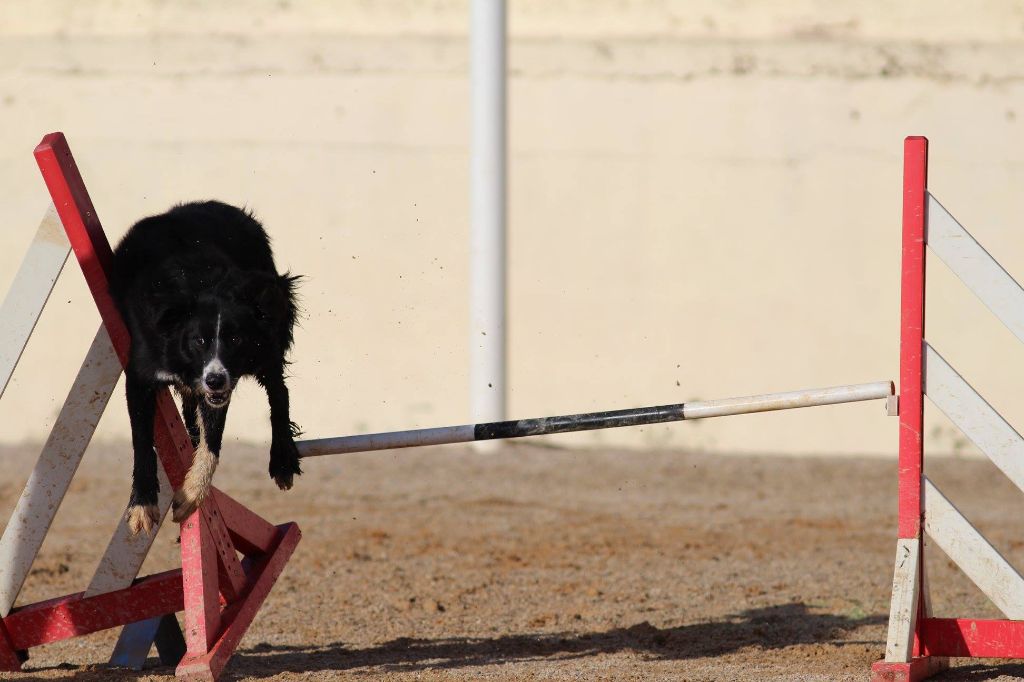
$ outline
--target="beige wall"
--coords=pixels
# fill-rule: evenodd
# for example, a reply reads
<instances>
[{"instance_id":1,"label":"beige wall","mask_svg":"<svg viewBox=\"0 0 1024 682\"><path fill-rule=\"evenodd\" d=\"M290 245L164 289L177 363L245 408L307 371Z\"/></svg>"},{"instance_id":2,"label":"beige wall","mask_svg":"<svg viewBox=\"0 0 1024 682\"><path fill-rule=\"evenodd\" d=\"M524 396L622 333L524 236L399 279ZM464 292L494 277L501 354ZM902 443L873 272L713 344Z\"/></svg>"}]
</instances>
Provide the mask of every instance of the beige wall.
<instances>
[{"instance_id":1,"label":"beige wall","mask_svg":"<svg viewBox=\"0 0 1024 682\"><path fill-rule=\"evenodd\" d=\"M850 2L511 0L510 416L534 416L897 377L901 141L906 133L932 137L931 189L1013 273L1024 276L1024 193L1024 3ZM107 232L115 239L135 220L183 199L216 197L254 207L274 237L280 265L308 275L292 380L296 418L312 436L463 422L467 404L467 5L451 1L143 3L22 1L0 3L0 185L4 206L0 288L5 289L48 199L30 153L43 132L67 132ZM877 404L571 436L560 442L705 447L723 451L892 453L897 429ZM76 267L70 264L0 409L0 439L44 437L98 321ZM937 263L933 267L929 331L937 347L1011 419L1024 417L1019 395L1022 349ZM251 385L232 409L229 435L244 440L266 439L265 400ZM120 393L100 428L104 438L123 438L127 424ZM945 422L929 420L931 446L950 451L963 446Z\"/></svg>"}]
</instances>

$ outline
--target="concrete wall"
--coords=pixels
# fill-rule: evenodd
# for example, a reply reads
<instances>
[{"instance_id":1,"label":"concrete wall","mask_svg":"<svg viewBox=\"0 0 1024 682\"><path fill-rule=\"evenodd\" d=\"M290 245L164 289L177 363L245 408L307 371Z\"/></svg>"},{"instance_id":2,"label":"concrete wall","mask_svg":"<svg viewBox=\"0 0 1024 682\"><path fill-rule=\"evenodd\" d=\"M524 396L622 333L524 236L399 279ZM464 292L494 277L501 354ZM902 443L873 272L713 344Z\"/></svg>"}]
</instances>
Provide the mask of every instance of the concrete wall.
<instances>
[{"instance_id":1,"label":"concrete wall","mask_svg":"<svg viewBox=\"0 0 1024 682\"><path fill-rule=\"evenodd\" d=\"M932 139L931 188L1011 272L1023 276L1024 158L1024 3L713 1L511 0L510 416L534 416L897 377L900 184L902 136L923 133ZM14 0L0 4L0 185L3 201L0 289L6 288L48 199L30 152L44 132L66 132L108 233L115 239L135 220L186 199L214 197L254 207L274 237L280 265L308 275L292 380L296 418L311 436L463 422L467 414L468 119L467 3L450 1L154 2ZM896 425L873 404L564 437L559 443L713 448L721 451L893 453ZM42 439L91 339L98 319L74 263L70 264L0 409L0 439ZM931 269L930 335L936 346L1010 418L1021 418L1019 344L936 263ZM234 439L266 439L265 400L254 384L233 405L228 431ZM929 419L929 446L946 451L965 447L945 421ZM103 438L124 438L128 423L118 394L99 431Z\"/></svg>"}]
</instances>

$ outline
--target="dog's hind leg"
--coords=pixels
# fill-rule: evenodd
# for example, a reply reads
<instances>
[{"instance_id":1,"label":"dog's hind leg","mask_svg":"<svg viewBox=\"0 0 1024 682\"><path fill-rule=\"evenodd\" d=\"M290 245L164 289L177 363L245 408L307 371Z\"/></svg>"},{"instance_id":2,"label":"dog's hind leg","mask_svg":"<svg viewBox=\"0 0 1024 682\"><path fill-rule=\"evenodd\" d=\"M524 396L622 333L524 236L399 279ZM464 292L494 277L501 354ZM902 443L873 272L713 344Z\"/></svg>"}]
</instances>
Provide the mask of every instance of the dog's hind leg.
<instances>
[{"instance_id":1,"label":"dog's hind leg","mask_svg":"<svg viewBox=\"0 0 1024 682\"><path fill-rule=\"evenodd\" d=\"M158 503L159 483L157 472L157 460L154 448L154 426L156 386L152 383L138 377L129 366L126 376L126 394L131 425L134 459L131 495L126 517L131 533L136 534L143 531L149 534L160 519Z\"/></svg>"},{"instance_id":2,"label":"dog's hind leg","mask_svg":"<svg viewBox=\"0 0 1024 682\"><path fill-rule=\"evenodd\" d=\"M272 375L261 375L258 379L267 391L272 431L272 441L270 453L269 473L280 489L287 490L292 487L294 476L302 473L299 463L299 454L294 442L294 437L299 431L290 418L289 396L287 387L281 373Z\"/></svg>"},{"instance_id":3,"label":"dog's hind leg","mask_svg":"<svg viewBox=\"0 0 1024 682\"><path fill-rule=\"evenodd\" d=\"M192 411L198 430L197 444L194 450L192 463L181 487L175 493L172 504L174 522L181 523L199 507L209 494L214 473L218 464L228 407L212 408L204 401L194 401L198 403Z\"/></svg>"}]
</instances>

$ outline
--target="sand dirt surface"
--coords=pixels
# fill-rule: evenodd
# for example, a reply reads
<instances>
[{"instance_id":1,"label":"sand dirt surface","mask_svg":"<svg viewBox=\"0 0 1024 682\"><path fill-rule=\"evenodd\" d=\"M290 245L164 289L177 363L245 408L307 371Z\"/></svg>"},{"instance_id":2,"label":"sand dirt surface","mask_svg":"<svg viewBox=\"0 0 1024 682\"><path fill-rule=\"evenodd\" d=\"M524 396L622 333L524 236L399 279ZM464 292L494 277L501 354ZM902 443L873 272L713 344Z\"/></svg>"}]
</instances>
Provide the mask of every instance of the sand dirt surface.
<instances>
[{"instance_id":1,"label":"sand dirt surface","mask_svg":"<svg viewBox=\"0 0 1024 682\"><path fill-rule=\"evenodd\" d=\"M488 455L457 447L322 458L305 462L305 474L291 492L279 492L266 475L264 450L240 445L226 447L217 484L276 522L296 520L305 537L224 674L226 680L325 680L366 678L396 680L862 680L883 652L895 538L895 464L892 460L719 456L680 452L576 451L517 444ZM93 444L22 594L22 604L84 589L127 495L127 447L122 444ZM1022 497L987 462L947 459L930 466L933 478L1013 562L1024 563ZM174 671L158 667L139 673L104 668L117 631L109 631L33 650L24 678L76 680L169 680ZM927 550L935 610L939 615L996 616L994 609L936 548ZM6 520L32 463L34 447L0 449L7 473L0 485L0 510ZM1024 666L970 660L942 680L1019 679ZM173 567L177 551L175 525L159 534L144 573Z\"/></svg>"}]
</instances>

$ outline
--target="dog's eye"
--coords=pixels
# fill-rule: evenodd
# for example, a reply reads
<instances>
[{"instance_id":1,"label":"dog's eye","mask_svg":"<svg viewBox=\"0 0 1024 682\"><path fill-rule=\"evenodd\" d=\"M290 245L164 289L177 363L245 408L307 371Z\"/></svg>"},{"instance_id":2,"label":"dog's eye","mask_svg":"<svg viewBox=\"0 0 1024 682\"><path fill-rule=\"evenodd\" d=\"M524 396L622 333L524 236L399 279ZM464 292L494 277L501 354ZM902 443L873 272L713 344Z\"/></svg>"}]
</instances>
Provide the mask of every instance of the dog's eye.
<instances>
[{"instance_id":1,"label":"dog's eye","mask_svg":"<svg viewBox=\"0 0 1024 682\"><path fill-rule=\"evenodd\" d=\"M192 341L195 346L200 348L205 347L206 343L206 338L199 336L195 336Z\"/></svg>"},{"instance_id":2,"label":"dog's eye","mask_svg":"<svg viewBox=\"0 0 1024 682\"><path fill-rule=\"evenodd\" d=\"M230 342L233 346L237 346L241 345L242 341L241 337L237 335L233 335L229 338Z\"/></svg>"}]
</instances>

